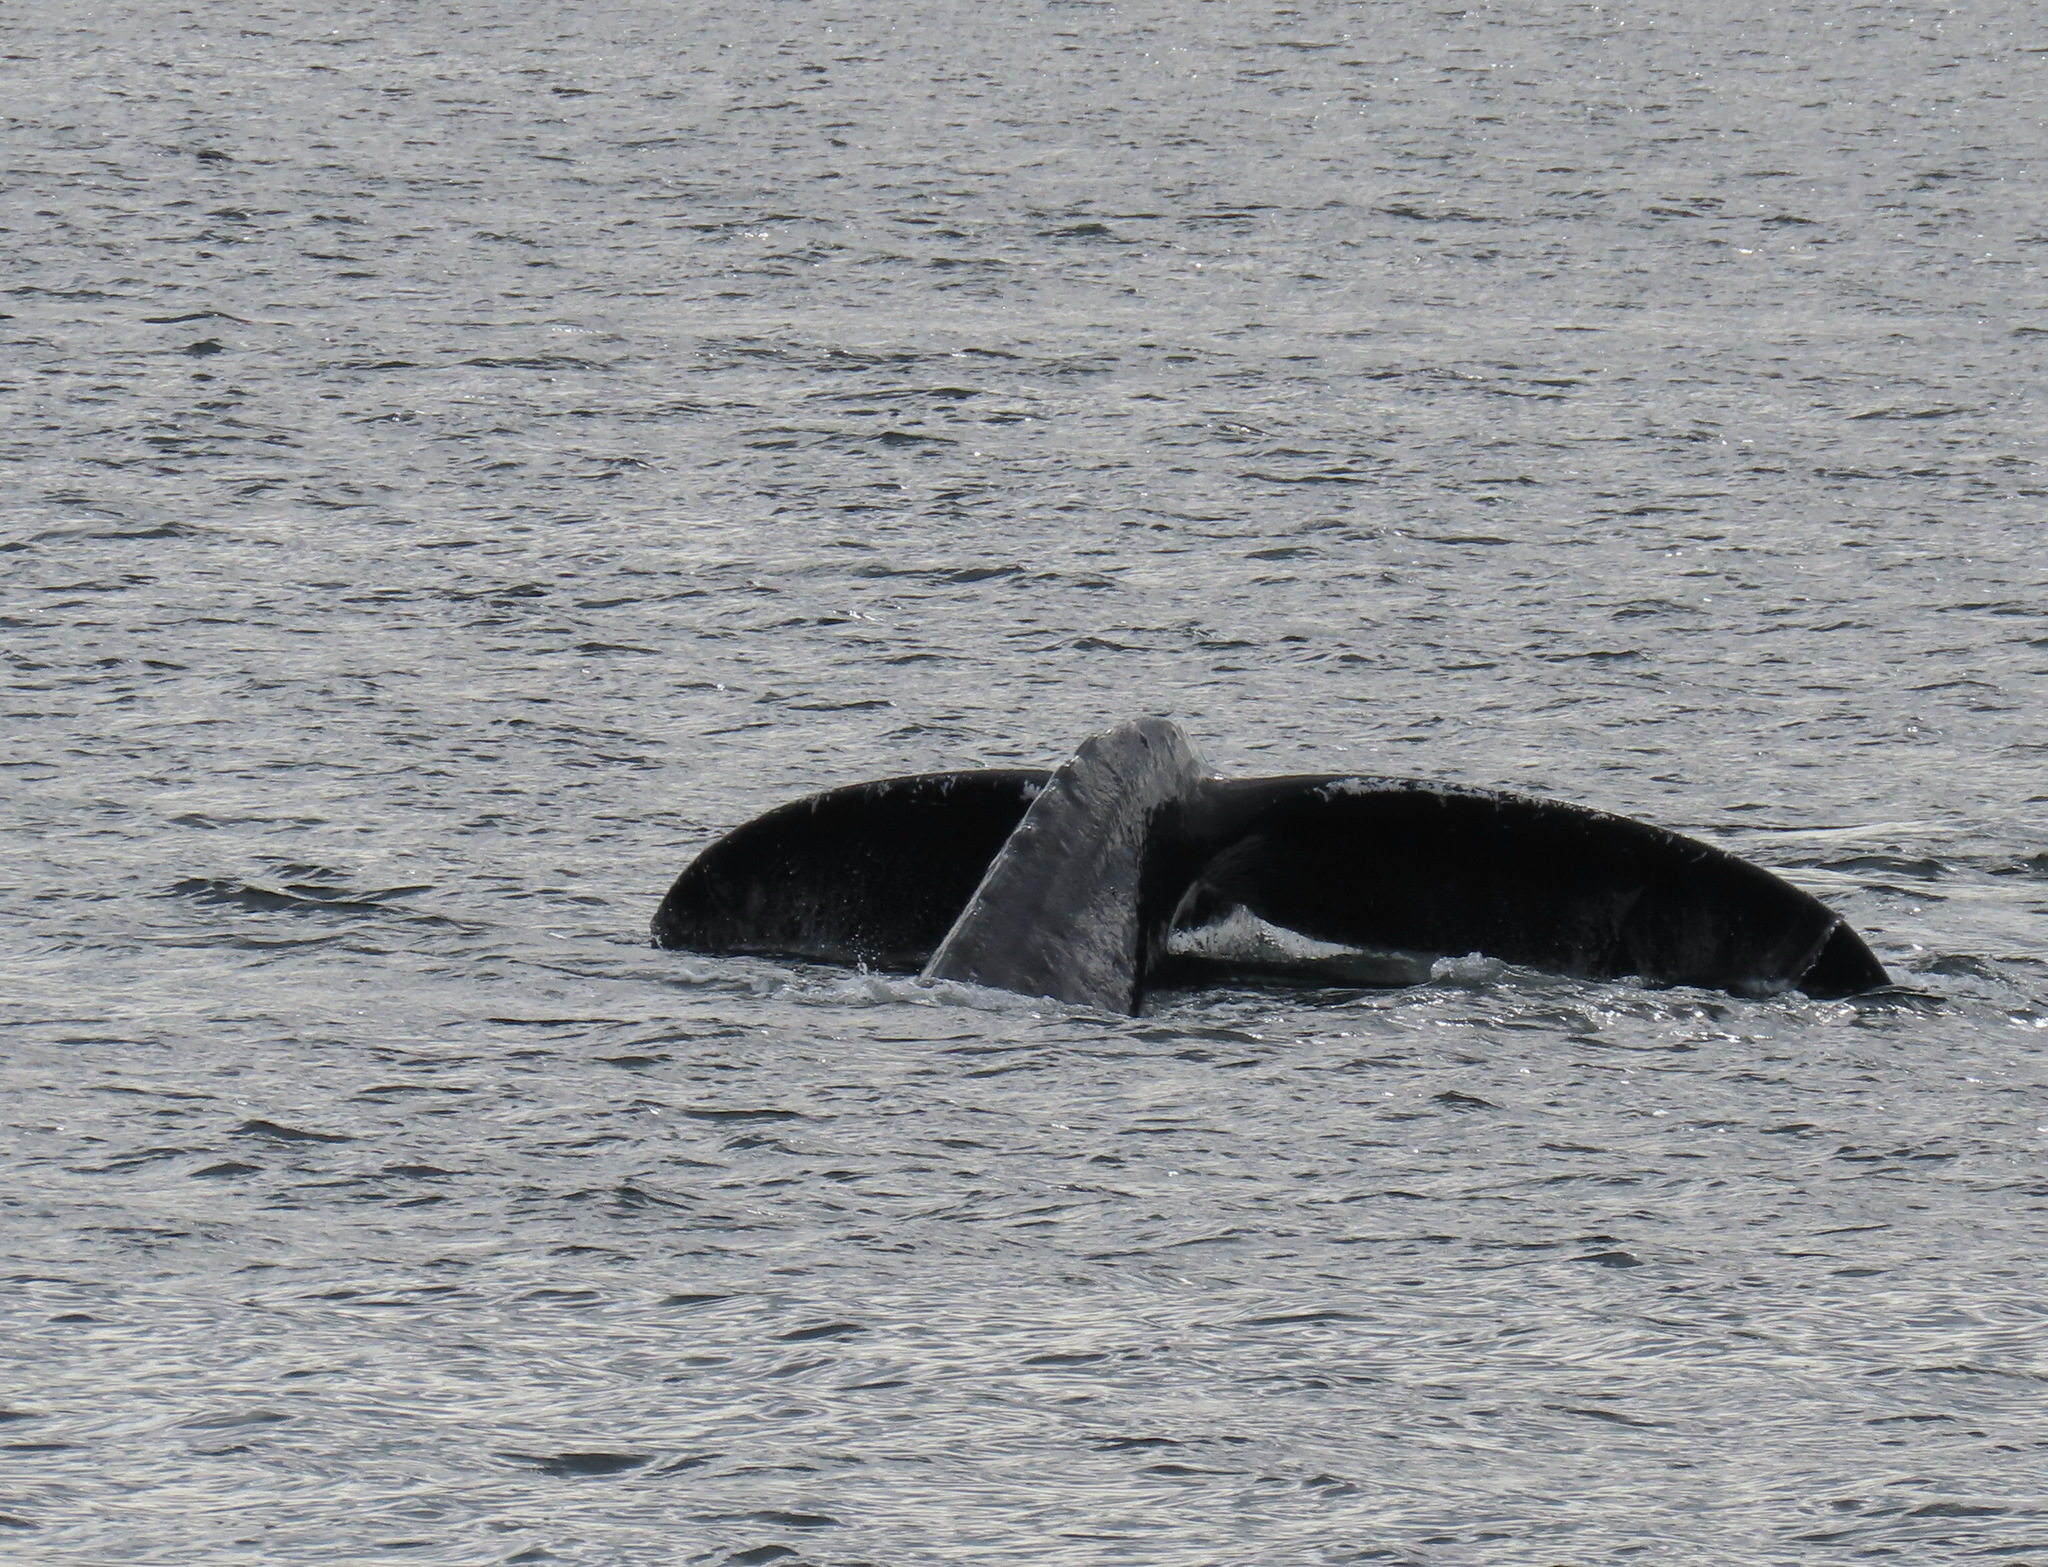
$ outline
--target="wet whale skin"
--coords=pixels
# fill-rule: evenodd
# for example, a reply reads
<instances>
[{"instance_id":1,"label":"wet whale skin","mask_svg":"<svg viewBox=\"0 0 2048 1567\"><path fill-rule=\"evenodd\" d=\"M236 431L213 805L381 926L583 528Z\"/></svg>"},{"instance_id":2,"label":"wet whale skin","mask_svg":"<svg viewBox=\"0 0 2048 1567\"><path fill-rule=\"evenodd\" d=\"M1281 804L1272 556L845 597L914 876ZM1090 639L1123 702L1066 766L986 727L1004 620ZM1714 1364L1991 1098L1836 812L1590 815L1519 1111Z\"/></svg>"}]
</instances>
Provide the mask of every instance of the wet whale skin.
<instances>
[{"instance_id":1,"label":"wet whale skin","mask_svg":"<svg viewBox=\"0 0 2048 1567\"><path fill-rule=\"evenodd\" d=\"M1254 982L1366 971L1318 962L1183 960L1170 951L1174 935L1244 915L1337 949L1423 958L1476 952L1546 972L1765 995L1793 988L1823 998L1886 986L1886 971L1851 927L1819 900L1742 858L1652 825L1560 802L1411 779L1334 775L1224 780L1207 776L1186 733L1165 719L1137 719L1091 738L1061 767L917 775L843 787L779 807L716 840L678 877L652 922L657 945L705 952L758 954L905 971L1131 1013L1161 984Z\"/></svg>"}]
</instances>

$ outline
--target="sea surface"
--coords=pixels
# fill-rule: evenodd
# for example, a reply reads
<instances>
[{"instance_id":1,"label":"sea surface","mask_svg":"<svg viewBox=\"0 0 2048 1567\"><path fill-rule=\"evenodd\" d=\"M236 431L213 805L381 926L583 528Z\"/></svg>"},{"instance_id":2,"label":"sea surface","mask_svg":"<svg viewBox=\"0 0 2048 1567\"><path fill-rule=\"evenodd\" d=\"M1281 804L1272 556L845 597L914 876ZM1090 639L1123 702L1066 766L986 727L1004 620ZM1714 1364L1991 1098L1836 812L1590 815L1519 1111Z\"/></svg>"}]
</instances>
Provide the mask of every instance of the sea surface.
<instances>
[{"instance_id":1,"label":"sea surface","mask_svg":"<svg viewBox=\"0 0 2048 1567\"><path fill-rule=\"evenodd\" d=\"M2014 3L942 3L19 3L0 13L0 1561L30 1564L446 1563L1552 1567L2048 1561L2048 11ZM646 926L666 884L715 835L781 801L859 778L981 765L1053 765L1088 733L1141 713L1180 720L1224 774L1362 770L1515 789L1641 817L1754 857L1845 912L1901 987L1847 1003L1579 982L1463 959L1409 990L1165 994L1136 1020L863 973L653 950Z\"/></svg>"}]
</instances>

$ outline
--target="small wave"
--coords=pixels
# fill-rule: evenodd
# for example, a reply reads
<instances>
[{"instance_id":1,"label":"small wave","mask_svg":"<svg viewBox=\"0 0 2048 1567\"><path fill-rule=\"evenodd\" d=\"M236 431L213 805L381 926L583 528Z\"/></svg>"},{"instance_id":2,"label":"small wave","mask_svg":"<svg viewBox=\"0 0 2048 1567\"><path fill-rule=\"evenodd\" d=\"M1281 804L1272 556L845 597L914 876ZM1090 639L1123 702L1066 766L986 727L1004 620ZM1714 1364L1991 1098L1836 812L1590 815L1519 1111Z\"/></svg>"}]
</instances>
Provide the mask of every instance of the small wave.
<instances>
[{"instance_id":1,"label":"small wave","mask_svg":"<svg viewBox=\"0 0 2048 1567\"><path fill-rule=\"evenodd\" d=\"M1429 975L1431 983L1462 988L1486 988L1498 983L1507 972L1508 964L1475 951L1461 957L1441 957L1432 962Z\"/></svg>"},{"instance_id":2,"label":"small wave","mask_svg":"<svg viewBox=\"0 0 2048 1567\"><path fill-rule=\"evenodd\" d=\"M535 1469L552 1476L565 1478L609 1476L640 1468L654 1461L652 1455L597 1451L532 1454L502 1451L498 1456L507 1461Z\"/></svg>"},{"instance_id":3,"label":"small wave","mask_svg":"<svg viewBox=\"0 0 2048 1567\"><path fill-rule=\"evenodd\" d=\"M402 913L409 918L438 918L390 908L387 901L432 889L426 884L357 891L311 883L291 883L280 889L234 879L194 877L175 882L162 896L188 898L201 904L235 906L252 912L339 913Z\"/></svg>"}]
</instances>

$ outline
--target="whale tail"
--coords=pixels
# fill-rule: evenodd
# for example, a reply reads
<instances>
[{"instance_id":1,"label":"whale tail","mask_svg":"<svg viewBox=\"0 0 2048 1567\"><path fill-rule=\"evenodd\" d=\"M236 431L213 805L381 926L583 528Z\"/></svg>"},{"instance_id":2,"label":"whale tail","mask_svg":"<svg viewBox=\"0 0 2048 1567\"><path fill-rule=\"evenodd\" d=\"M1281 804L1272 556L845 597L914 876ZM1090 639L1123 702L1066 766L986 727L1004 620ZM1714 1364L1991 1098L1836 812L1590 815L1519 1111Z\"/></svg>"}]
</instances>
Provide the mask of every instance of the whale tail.
<instances>
[{"instance_id":1,"label":"whale tail","mask_svg":"<svg viewBox=\"0 0 2048 1567\"><path fill-rule=\"evenodd\" d=\"M676 881L653 920L657 944L701 951L754 953L906 971L1134 1013L1149 987L1186 975L1252 981L1337 974L1359 983L1412 983L1434 958L1475 952L1548 972L1768 994L1794 987L1819 998L1855 994L1890 982L1859 936L1819 900L1737 856L1653 826L1567 804L1414 780L1329 775L1241 780L1207 778L1191 741L1170 721L1143 718L1091 738L1058 771L998 770L912 776L836 789L774 810L715 841ZM1311 960L1265 950L1242 963L1174 961L1176 938L1245 917L1321 949Z\"/></svg>"}]
</instances>

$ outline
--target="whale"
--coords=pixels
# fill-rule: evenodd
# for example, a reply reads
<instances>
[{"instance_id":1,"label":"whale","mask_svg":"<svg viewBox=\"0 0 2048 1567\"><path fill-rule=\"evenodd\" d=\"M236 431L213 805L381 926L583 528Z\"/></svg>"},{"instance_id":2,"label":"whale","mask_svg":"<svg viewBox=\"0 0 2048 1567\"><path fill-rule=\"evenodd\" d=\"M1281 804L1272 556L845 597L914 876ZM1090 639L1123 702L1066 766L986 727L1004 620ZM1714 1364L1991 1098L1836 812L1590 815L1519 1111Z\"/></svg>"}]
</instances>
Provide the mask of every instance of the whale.
<instances>
[{"instance_id":1,"label":"whale","mask_svg":"<svg viewBox=\"0 0 2048 1567\"><path fill-rule=\"evenodd\" d=\"M843 785L778 806L713 840L677 877L651 919L656 946L707 954L742 954L902 973L1135 1015L1154 991L1243 986L1389 987L1426 982L1440 961L1475 955L1558 976L1713 989L1755 998L1790 992L1832 1000L1887 987L1891 979L1856 930L1819 899L1737 855L1648 823L1554 800L1431 780L1346 773L1236 778L1214 776L1177 722L1147 716L1090 736L1060 766L925 773Z\"/></svg>"}]
</instances>

